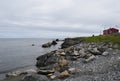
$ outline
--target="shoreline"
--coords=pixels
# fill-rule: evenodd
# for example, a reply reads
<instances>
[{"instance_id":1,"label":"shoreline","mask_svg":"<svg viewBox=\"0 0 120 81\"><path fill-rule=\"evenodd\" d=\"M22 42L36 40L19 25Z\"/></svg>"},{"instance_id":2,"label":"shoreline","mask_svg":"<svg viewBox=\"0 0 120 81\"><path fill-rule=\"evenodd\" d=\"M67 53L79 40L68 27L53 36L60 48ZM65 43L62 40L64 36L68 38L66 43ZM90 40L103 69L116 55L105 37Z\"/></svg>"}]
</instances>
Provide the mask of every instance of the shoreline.
<instances>
[{"instance_id":1,"label":"shoreline","mask_svg":"<svg viewBox=\"0 0 120 81\"><path fill-rule=\"evenodd\" d=\"M79 42L71 45L66 48L61 49L53 51L49 53L47 53L38 57L36 65L38 69L37 68L36 72L28 73L24 75L16 76L18 77L17 81L19 79L22 81L28 81L31 79L33 79L33 81L41 81L43 80L48 81L52 80L53 81L61 81L65 80L68 81L72 79L72 81L76 81L80 80L83 81L87 81L92 80L90 81L96 80L101 81L106 80L113 81L117 81L118 80L116 79L120 79L116 77L119 75L120 66L119 68L120 56L119 57L120 50L118 49L114 49L110 46L113 46L114 48L114 44L110 43L93 43L95 42L90 43L82 42L81 41ZM4 80L2 81L16 81L16 80L12 80L16 78L16 77L12 77L12 79ZM112 73L115 72L115 74ZM23 76L22 77L22 78L19 77ZM71 44L70 42L69 44ZM115 78L116 80L114 80ZM76 78L73 78L74 77Z\"/></svg>"}]
</instances>

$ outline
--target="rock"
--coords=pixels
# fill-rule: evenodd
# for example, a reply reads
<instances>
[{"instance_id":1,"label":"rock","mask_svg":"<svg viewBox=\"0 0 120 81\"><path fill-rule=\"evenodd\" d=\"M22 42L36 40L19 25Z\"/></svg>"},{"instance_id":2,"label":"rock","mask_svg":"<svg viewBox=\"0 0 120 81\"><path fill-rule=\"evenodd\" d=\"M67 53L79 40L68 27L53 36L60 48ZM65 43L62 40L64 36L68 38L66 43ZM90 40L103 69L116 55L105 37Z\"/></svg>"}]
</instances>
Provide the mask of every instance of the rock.
<instances>
[{"instance_id":1,"label":"rock","mask_svg":"<svg viewBox=\"0 0 120 81\"><path fill-rule=\"evenodd\" d=\"M51 45L56 45L58 43L56 41L52 41Z\"/></svg>"},{"instance_id":2,"label":"rock","mask_svg":"<svg viewBox=\"0 0 120 81\"><path fill-rule=\"evenodd\" d=\"M63 66L65 67L60 67L59 72L62 72L69 69L69 67L67 66Z\"/></svg>"},{"instance_id":3,"label":"rock","mask_svg":"<svg viewBox=\"0 0 120 81\"><path fill-rule=\"evenodd\" d=\"M118 57L118 60L120 60L120 57Z\"/></svg>"},{"instance_id":4,"label":"rock","mask_svg":"<svg viewBox=\"0 0 120 81\"><path fill-rule=\"evenodd\" d=\"M22 73L19 71L15 71L17 72L14 72L6 74L6 77L15 77L20 75Z\"/></svg>"},{"instance_id":5,"label":"rock","mask_svg":"<svg viewBox=\"0 0 120 81\"><path fill-rule=\"evenodd\" d=\"M114 48L119 48L119 45L118 44L114 44L113 47Z\"/></svg>"},{"instance_id":6,"label":"rock","mask_svg":"<svg viewBox=\"0 0 120 81\"><path fill-rule=\"evenodd\" d=\"M102 53L107 49L100 47L102 48L98 48L98 50Z\"/></svg>"},{"instance_id":7,"label":"rock","mask_svg":"<svg viewBox=\"0 0 120 81\"><path fill-rule=\"evenodd\" d=\"M61 73L60 72L59 78L61 79L69 76L69 72L66 70L64 71Z\"/></svg>"},{"instance_id":8,"label":"rock","mask_svg":"<svg viewBox=\"0 0 120 81\"><path fill-rule=\"evenodd\" d=\"M35 46L35 44L32 44L32 46Z\"/></svg>"},{"instance_id":9,"label":"rock","mask_svg":"<svg viewBox=\"0 0 120 81\"><path fill-rule=\"evenodd\" d=\"M49 77L53 75L52 73L50 74L46 75Z\"/></svg>"},{"instance_id":10,"label":"rock","mask_svg":"<svg viewBox=\"0 0 120 81\"><path fill-rule=\"evenodd\" d=\"M75 68L69 68L68 70L71 74L75 74L76 72L75 73Z\"/></svg>"},{"instance_id":11,"label":"rock","mask_svg":"<svg viewBox=\"0 0 120 81\"><path fill-rule=\"evenodd\" d=\"M20 80L22 81L50 81L47 77L43 75L33 74L29 74L27 75Z\"/></svg>"},{"instance_id":12,"label":"rock","mask_svg":"<svg viewBox=\"0 0 120 81\"><path fill-rule=\"evenodd\" d=\"M57 64L55 65L54 65L53 69L56 71L58 71L60 68L58 64Z\"/></svg>"},{"instance_id":13,"label":"rock","mask_svg":"<svg viewBox=\"0 0 120 81\"><path fill-rule=\"evenodd\" d=\"M102 55L102 53L96 48L94 48L91 50L88 51L94 55Z\"/></svg>"},{"instance_id":14,"label":"rock","mask_svg":"<svg viewBox=\"0 0 120 81\"><path fill-rule=\"evenodd\" d=\"M65 56L67 54L63 51L56 51L55 54L58 55Z\"/></svg>"},{"instance_id":15,"label":"rock","mask_svg":"<svg viewBox=\"0 0 120 81\"><path fill-rule=\"evenodd\" d=\"M58 59L59 60L57 55L55 54L53 53L55 52L51 52L49 53L48 53L44 55L38 57L37 60L36 66L39 67L43 67L55 64L56 63L58 63Z\"/></svg>"},{"instance_id":16,"label":"rock","mask_svg":"<svg viewBox=\"0 0 120 81\"><path fill-rule=\"evenodd\" d=\"M81 58L85 57L86 53L85 54L85 49L80 49L82 50L79 50L80 57L83 57Z\"/></svg>"},{"instance_id":17,"label":"rock","mask_svg":"<svg viewBox=\"0 0 120 81\"><path fill-rule=\"evenodd\" d=\"M56 39L56 41L59 41L59 39Z\"/></svg>"},{"instance_id":18,"label":"rock","mask_svg":"<svg viewBox=\"0 0 120 81\"><path fill-rule=\"evenodd\" d=\"M109 54L110 53L106 51L101 54L104 56L105 56Z\"/></svg>"},{"instance_id":19,"label":"rock","mask_svg":"<svg viewBox=\"0 0 120 81\"><path fill-rule=\"evenodd\" d=\"M24 71L28 73L28 74L31 73L37 73L37 71L33 69L29 69L29 70Z\"/></svg>"},{"instance_id":20,"label":"rock","mask_svg":"<svg viewBox=\"0 0 120 81\"><path fill-rule=\"evenodd\" d=\"M61 45L62 50L63 48L67 48L73 45L75 45L83 41L83 39L81 38L77 39L73 38L67 38L63 41L65 42Z\"/></svg>"},{"instance_id":21,"label":"rock","mask_svg":"<svg viewBox=\"0 0 120 81\"><path fill-rule=\"evenodd\" d=\"M62 67L68 65L68 61L64 59L59 61L59 65Z\"/></svg>"},{"instance_id":22,"label":"rock","mask_svg":"<svg viewBox=\"0 0 120 81\"><path fill-rule=\"evenodd\" d=\"M66 55L66 53L65 52L61 52L60 55Z\"/></svg>"},{"instance_id":23,"label":"rock","mask_svg":"<svg viewBox=\"0 0 120 81\"><path fill-rule=\"evenodd\" d=\"M44 48L51 47L51 43L45 43L47 44L43 44L42 47Z\"/></svg>"},{"instance_id":24,"label":"rock","mask_svg":"<svg viewBox=\"0 0 120 81\"><path fill-rule=\"evenodd\" d=\"M93 55L91 56L87 59L85 61L86 63L92 61L96 59L97 58Z\"/></svg>"},{"instance_id":25,"label":"rock","mask_svg":"<svg viewBox=\"0 0 120 81\"><path fill-rule=\"evenodd\" d=\"M57 76L54 75L50 76L50 79L55 79L56 77Z\"/></svg>"},{"instance_id":26,"label":"rock","mask_svg":"<svg viewBox=\"0 0 120 81\"><path fill-rule=\"evenodd\" d=\"M79 58L75 56L72 56L70 60L73 61L77 60Z\"/></svg>"},{"instance_id":27,"label":"rock","mask_svg":"<svg viewBox=\"0 0 120 81\"><path fill-rule=\"evenodd\" d=\"M72 55L76 56L80 56L79 55L78 51L75 51L75 49Z\"/></svg>"},{"instance_id":28,"label":"rock","mask_svg":"<svg viewBox=\"0 0 120 81\"><path fill-rule=\"evenodd\" d=\"M53 71L55 70L38 70L39 71L36 73L40 74L47 75L55 72Z\"/></svg>"}]
</instances>

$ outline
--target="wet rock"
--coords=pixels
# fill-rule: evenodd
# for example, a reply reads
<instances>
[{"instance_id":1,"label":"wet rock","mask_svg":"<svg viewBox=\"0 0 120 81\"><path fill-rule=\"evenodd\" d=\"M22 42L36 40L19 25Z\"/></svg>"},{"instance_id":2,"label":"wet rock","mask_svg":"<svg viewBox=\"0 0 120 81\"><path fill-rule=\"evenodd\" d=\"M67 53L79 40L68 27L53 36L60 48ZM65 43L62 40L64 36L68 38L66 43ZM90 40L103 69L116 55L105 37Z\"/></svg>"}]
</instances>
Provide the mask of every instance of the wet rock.
<instances>
[{"instance_id":1,"label":"wet rock","mask_svg":"<svg viewBox=\"0 0 120 81\"><path fill-rule=\"evenodd\" d=\"M51 47L51 43L45 43L47 44L43 44L42 47L44 48Z\"/></svg>"},{"instance_id":2,"label":"wet rock","mask_svg":"<svg viewBox=\"0 0 120 81\"><path fill-rule=\"evenodd\" d=\"M35 46L35 44L32 44L32 46Z\"/></svg>"},{"instance_id":3,"label":"wet rock","mask_svg":"<svg viewBox=\"0 0 120 81\"><path fill-rule=\"evenodd\" d=\"M39 67L43 67L48 66L54 64L58 62L58 56L53 53L55 52L52 52L48 53L44 55L38 57L37 60L36 66Z\"/></svg>"},{"instance_id":4,"label":"wet rock","mask_svg":"<svg viewBox=\"0 0 120 81\"><path fill-rule=\"evenodd\" d=\"M54 73L54 70L38 70L39 71L36 73L40 74L47 75L51 73Z\"/></svg>"},{"instance_id":5,"label":"wet rock","mask_svg":"<svg viewBox=\"0 0 120 81\"><path fill-rule=\"evenodd\" d=\"M59 41L59 39L56 39L56 41Z\"/></svg>"},{"instance_id":6,"label":"wet rock","mask_svg":"<svg viewBox=\"0 0 120 81\"><path fill-rule=\"evenodd\" d=\"M19 71L15 71L17 72L14 72L6 74L6 77L15 77L20 75L22 73Z\"/></svg>"},{"instance_id":7,"label":"wet rock","mask_svg":"<svg viewBox=\"0 0 120 81\"><path fill-rule=\"evenodd\" d=\"M29 70L24 71L29 74L30 73L37 73L37 71L33 69L29 69Z\"/></svg>"},{"instance_id":8,"label":"wet rock","mask_svg":"<svg viewBox=\"0 0 120 81\"><path fill-rule=\"evenodd\" d=\"M51 45L56 45L58 43L56 41L52 41Z\"/></svg>"},{"instance_id":9,"label":"wet rock","mask_svg":"<svg viewBox=\"0 0 120 81\"><path fill-rule=\"evenodd\" d=\"M63 41L65 42L61 45L62 50L63 48L67 48L73 45L75 45L83 41L82 37L81 39L79 38L80 39L71 38L67 38Z\"/></svg>"},{"instance_id":10,"label":"wet rock","mask_svg":"<svg viewBox=\"0 0 120 81\"><path fill-rule=\"evenodd\" d=\"M47 77L43 75L33 74L29 74L27 75L20 80L21 81L50 81Z\"/></svg>"}]
</instances>

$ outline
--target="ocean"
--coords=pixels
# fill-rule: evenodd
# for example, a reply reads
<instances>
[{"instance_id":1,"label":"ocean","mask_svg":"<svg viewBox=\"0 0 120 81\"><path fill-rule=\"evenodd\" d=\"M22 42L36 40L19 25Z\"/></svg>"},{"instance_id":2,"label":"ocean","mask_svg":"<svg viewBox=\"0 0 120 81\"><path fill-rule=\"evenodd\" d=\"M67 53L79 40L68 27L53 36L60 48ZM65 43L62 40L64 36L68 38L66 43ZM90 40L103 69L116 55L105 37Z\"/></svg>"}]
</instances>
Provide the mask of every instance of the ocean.
<instances>
[{"instance_id":1,"label":"ocean","mask_svg":"<svg viewBox=\"0 0 120 81\"><path fill-rule=\"evenodd\" d=\"M5 74L10 73L8 72L20 71L24 71L28 69L36 69L35 65L36 63L36 58L39 56L51 51L59 49L62 42L57 42L59 43L55 46L53 46L49 48L43 48L41 47L42 45L43 44L51 41L55 39L47 39L31 38L1 38L0 41L0 79L1 81L4 77L5 79ZM32 44L35 44L35 46L32 46Z\"/></svg>"}]
</instances>

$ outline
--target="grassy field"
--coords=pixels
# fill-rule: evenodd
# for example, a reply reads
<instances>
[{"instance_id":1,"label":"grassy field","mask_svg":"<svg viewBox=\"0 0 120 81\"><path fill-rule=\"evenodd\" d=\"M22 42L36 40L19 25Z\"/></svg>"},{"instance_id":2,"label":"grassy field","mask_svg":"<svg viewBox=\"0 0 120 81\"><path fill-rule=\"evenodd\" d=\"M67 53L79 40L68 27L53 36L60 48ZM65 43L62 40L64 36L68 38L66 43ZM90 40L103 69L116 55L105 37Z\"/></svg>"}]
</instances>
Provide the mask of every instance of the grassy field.
<instances>
[{"instance_id":1,"label":"grassy field","mask_svg":"<svg viewBox=\"0 0 120 81\"><path fill-rule=\"evenodd\" d=\"M114 35L103 35L97 36L87 37L83 37L86 43L87 42L100 42L109 43L110 42L114 44L118 44L120 48L120 34L116 34Z\"/></svg>"}]
</instances>

